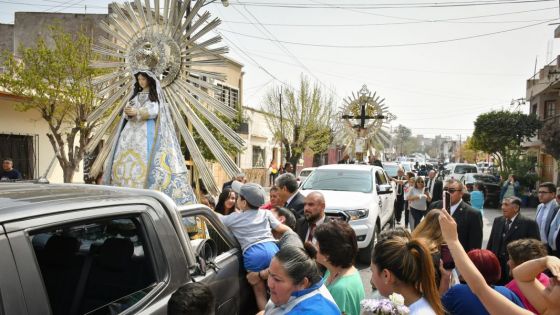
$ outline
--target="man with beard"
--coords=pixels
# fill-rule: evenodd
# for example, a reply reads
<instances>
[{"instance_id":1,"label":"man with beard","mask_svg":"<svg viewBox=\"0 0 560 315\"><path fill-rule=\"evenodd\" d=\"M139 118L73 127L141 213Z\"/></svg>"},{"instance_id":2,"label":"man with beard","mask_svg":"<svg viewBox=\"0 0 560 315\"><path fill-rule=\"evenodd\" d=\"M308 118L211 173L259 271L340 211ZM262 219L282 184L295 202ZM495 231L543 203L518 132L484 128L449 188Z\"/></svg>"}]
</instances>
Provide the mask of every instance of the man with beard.
<instances>
[{"instance_id":1,"label":"man with beard","mask_svg":"<svg viewBox=\"0 0 560 315\"><path fill-rule=\"evenodd\" d=\"M316 227L321 224L325 221L325 200L323 195L319 192L312 192L305 198L304 205L304 216L297 221L296 226L296 232L304 243L308 241L311 242L313 239L313 233Z\"/></svg>"}]
</instances>

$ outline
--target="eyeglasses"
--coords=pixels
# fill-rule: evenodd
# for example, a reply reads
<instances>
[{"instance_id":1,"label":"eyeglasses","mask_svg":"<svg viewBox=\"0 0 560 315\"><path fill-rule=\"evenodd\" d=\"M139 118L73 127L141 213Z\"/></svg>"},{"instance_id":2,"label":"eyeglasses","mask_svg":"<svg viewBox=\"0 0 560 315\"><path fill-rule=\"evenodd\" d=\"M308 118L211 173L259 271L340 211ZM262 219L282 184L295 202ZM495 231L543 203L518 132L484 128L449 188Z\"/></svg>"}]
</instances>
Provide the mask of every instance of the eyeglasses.
<instances>
[{"instance_id":1,"label":"eyeglasses","mask_svg":"<svg viewBox=\"0 0 560 315\"><path fill-rule=\"evenodd\" d=\"M542 191L538 191L538 194L543 194L552 193L554 192Z\"/></svg>"},{"instance_id":2,"label":"eyeglasses","mask_svg":"<svg viewBox=\"0 0 560 315\"><path fill-rule=\"evenodd\" d=\"M448 188L444 188L444 191L447 191L452 194L456 192L461 191L460 189Z\"/></svg>"}]
</instances>

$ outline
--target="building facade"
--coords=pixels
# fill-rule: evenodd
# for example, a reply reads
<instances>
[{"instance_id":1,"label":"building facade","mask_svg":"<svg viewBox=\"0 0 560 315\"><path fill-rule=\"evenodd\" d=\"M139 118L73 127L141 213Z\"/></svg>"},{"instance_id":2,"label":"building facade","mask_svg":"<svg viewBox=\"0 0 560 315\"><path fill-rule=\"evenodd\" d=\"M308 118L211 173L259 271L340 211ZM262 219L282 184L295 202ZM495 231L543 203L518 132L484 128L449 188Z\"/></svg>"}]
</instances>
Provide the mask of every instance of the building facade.
<instances>
[{"instance_id":1,"label":"building facade","mask_svg":"<svg viewBox=\"0 0 560 315\"><path fill-rule=\"evenodd\" d=\"M558 106L560 89L560 56L558 56L541 69L532 77L527 80L526 85L526 98L530 104L529 112L536 115L543 123L543 129L548 128L552 125L560 125L560 107ZM558 175L559 171L557 161L550 155L545 152L545 146L543 142L544 135L541 129L536 136L522 144L527 148L529 152L537 156L537 173L541 182L549 182L558 183ZM555 31L554 38L560 38L560 26Z\"/></svg>"},{"instance_id":2,"label":"building facade","mask_svg":"<svg viewBox=\"0 0 560 315\"><path fill-rule=\"evenodd\" d=\"M54 151L47 137L48 125L36 111L19 112L15 106L24 99L5 91L0 88L0 144L0 155L13 157L16 168L23 168L27 179L36 178L47 173L47 179L53 182L63 182L62 170L56 160L51 169L47 172L54 155ZM281 161L279 145L274 142L272 133L267 125L265 117L266 113L243 106L243 65L234 60L227 58L222 66L208 66L203 69L225 74L225 81L210 81L216 88L211 95L229 105L243 111L243 116L247 121L238 132L246 142L243 152L233 158L241 169L248 173L248 179L267 184L267 170L271 160ZM89 32L95 38L106 34L96 26L108 15L102 14L83 14L28 12L16 12L13 24L0 24L0 49L17 53L17 47L33 47L38 37L43 37L48 42L52 41L48 35L49 25L59 25L65 32L74 33L81 31ZM229 179L218 163L209 162L217 183L221 184ZM73 182L83 182L83 166L74 175ZM206 81L208 78L198 78Z\"/></svg>"}]
</instances>

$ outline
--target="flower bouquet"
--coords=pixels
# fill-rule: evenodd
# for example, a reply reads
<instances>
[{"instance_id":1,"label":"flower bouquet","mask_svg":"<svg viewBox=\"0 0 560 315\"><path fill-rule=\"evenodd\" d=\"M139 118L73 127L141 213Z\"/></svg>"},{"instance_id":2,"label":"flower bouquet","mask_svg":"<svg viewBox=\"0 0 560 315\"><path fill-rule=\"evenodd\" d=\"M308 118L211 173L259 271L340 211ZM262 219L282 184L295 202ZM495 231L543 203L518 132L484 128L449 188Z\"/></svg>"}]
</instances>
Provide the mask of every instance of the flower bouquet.
<instances>
[{"instance_id":1,"label":"flower bouquet","mask_svg":"<svg viewBox=\"0 0 560 315\"><path fill-rule=\"evenodd\" d=\"M361 305L362 315L404 315L409 314L409 310L404 304L404 298L398 294L394 293L389 296L389 299L366 299L361 301Z\"/></svg>"}]
</instances>

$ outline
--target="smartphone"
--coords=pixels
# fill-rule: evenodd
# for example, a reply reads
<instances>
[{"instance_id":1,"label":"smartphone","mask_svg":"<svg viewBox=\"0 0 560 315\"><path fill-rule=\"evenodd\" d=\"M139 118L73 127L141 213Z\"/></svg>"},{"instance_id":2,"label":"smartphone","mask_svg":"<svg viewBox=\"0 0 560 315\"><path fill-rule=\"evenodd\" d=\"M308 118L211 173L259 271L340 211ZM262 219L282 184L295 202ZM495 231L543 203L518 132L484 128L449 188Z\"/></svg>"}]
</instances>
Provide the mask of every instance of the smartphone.
<instances>
[{"instance_id":1,"label":"smartphone","mask_svg":"<svg viewBox=\"0 0 560 315\"><path fill-rule=\"evenodd\" d=\"M450 203L451 194L447 191L443 191L442 202L442 209L443 209L449 212L450 210Z\"/></svg>"},{"instance_id":2,"label":"smartphone","mask_svg":"<svg viewBox=\"0 0 560 315\"><path fill-rule=\"evenodd\" d=\"M453 258L447 245L448 244L442 244L440 248L440 254L444 269L449 270L453 269L455 268L455 264Z\"/></svg>"}]
</instances>

